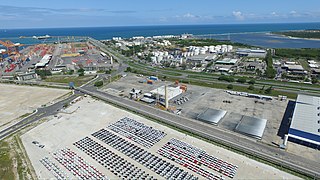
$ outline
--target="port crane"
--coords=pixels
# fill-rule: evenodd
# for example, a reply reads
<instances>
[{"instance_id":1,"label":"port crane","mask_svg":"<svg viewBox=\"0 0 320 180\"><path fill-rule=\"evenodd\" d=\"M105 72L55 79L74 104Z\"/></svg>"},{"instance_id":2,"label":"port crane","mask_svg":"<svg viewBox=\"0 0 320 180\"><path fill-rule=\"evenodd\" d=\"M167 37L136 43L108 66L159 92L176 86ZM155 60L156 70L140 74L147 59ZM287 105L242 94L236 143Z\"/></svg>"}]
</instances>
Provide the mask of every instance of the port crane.
<instances>
[{"instance_id":1,"label":"port crane","mask_svg":"<svg viewBox=\"0 0 320 180\"><path fill-rule=\"evenodd\" d=\"M8 56L21 54L19 52L19 47L24 45L21 45L23 44L17 43L15 44L10 41L9 40L5 41L0 40L0 44L1 44L6 47L6 52L4 53L8 54Z\"/></svg>"}]
</instances>

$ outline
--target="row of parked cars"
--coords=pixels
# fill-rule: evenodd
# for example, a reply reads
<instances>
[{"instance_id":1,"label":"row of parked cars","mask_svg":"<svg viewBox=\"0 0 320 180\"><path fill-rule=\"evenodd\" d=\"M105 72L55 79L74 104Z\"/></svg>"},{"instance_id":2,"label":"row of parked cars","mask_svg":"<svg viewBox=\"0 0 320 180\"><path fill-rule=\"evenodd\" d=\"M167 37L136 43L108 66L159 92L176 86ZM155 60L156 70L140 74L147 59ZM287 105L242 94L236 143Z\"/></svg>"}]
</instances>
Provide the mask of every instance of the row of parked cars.
<instances>
[{"instance_id":1,"label":"row of parked cars","mask_svg":"<svg viewBox=\"0 0 320 180\"><path fill-rule=\"evenodd\" d=\"M190 100L189 99L188 97L184 97L184 96L176 100L174 100L174 103L178 105L181 105Z\"/></svg>"},{"instance_id":2,"label":"row of parked cars","mask_svg":"<svg viewBox=\"0 0 320 180\"><path fill-rule=\"evenodd\" d=\"M82 180L89 179L94 179L105 180L108 178L104 175L98 170L87 162L81 157L79 156L73 151L68 148L64 148L53 153L53 157L60 163L78 179L84 179Z\"/></svg>"},{"instance_id":3,"label":"row of parked cars","mask_svg":"<svg viewBox=\"0 0 320 180\"><path fill-rule=\"evenodd\" d=\"M61 180L65 180L70 179L66 173L59 167L53 162L52 162L50 158L46 157L40 160L40 162L52 173L55 178Z\"/></svg>"},{"instance_id":4,"label":"row of parked cars","mask_svg":"<svg viewBox=\"0 0 320 180\"><path fill-rule=\"evenodd\" d=\"M158 142L166 136L166 132L165 134L164 132L153 128L128 117L124 117L118 121L108 126L108 128L140 144L145 147L149 148L153 146L154 144Z\"/></svg>"},{"instance_id":5,"label":"row of parked cars","mask_svg":"<svg viewBox=\"0 0 320 180\"><path fill-rule=\"evenodd\" d=\"M112 173L120 179L146 179L150 180L155 178L148 174L140 168L139 168L118 155L109 149L103 146L99 143L88 137L86 137L74 143L75 146L81 150L94 159L100 164L106 168Z\"/></svg>"},{"instance_id":6,"label":"row of parked cars","mask_svg":"<svg viewBox=\"0 0 320 180\"><path fill-rule=\"evenodd\" d=\"M184 166L190 167L191 166L196 166L200 167L200 165L216 171L230 178L233 178L237 172L238 166L232 164L226 161L224 161L211 155L210 155L205 151L199 148L193 146L185 142L173 138L162 147L158 152L163 155L167 156L173 160L184 160Z\"/></svg>"},{"instance_id":7,"label":"row of parked cars","mask_svg":"<svg viewBox=\"0 0 320 180\"><path fill-rule=\"evenodd\" d=\"M198 178L171 163L166 161L142 148L134 144L115 134L105 129L101 129L101 130L91 135L104 142L108 145L121 152L147 168L151 170L161 176L167 179L190 179L194 180Z\"/></svg>"}]
</instances>

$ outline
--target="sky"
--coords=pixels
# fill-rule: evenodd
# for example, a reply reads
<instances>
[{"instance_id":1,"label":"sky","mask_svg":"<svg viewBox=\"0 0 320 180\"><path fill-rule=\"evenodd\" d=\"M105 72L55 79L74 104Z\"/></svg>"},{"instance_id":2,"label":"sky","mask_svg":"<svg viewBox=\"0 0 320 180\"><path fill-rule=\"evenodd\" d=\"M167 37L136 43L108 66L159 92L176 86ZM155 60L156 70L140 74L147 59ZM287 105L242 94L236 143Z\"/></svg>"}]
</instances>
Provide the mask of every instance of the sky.
<instances>
[{"instance_id":1,"label":"sky","mask_svg":"<svg viewBox=\"0 0 320 180\"><path fill-rule=\"evenodd\" d=\"M320 22L320 0L220 0L160 0L156 1L152 0L117 0L113 1L101 0L12 0L8 1L0 0L0 29L19 28L41 28L64 27L97 27L120 26L168 25L215 24L243 24L266 23L281 23L304 22Z\"/></svg>"}]
</instances>

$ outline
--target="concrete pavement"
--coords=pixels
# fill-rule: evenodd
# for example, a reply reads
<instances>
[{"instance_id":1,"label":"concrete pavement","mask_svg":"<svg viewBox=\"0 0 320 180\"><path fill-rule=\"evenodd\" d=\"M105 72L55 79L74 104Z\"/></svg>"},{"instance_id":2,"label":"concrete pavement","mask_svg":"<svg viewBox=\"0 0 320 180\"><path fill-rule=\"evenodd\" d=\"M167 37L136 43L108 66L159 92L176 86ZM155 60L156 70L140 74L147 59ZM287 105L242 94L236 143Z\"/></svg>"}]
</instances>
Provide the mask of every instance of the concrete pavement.
<instances>
[{"instance_id":1,"label":"concrete pavement","mask_svg":"<svg viewBox=\"0 0 320 180\"><path fill-rule=\"evenodd\" d=\"M153 118L187 131L214 141L253 156L283 167L288 169L292 169L303 174L307 174L312 177L319 178L320 176L320 163L316 161L311 161L302 157L290 154L280 149L264 144L252 139L241 136L232 132L205 124L198 121L175 115L137 102L118 97L99 91L94 87L85 86L87 87L78 88L78 90L90 95L121 107L143 115L149 117Z\"/></svg>"}]
</instances>

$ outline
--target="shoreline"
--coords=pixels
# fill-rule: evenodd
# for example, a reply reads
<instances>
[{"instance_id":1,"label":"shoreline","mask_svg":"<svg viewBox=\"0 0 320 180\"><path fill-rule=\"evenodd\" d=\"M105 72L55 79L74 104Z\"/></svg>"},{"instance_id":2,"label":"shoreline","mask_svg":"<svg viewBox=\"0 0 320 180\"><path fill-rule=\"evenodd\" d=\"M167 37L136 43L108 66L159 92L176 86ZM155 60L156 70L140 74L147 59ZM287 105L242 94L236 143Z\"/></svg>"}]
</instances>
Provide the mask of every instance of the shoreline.
<instances>
[{"instance_id":1,"label":"shoreline","mask_svg":"<svg viewBox=\"0 0 320 180\"><path fill-rule=\"evenodd\" d=\"M281 34L278 34L270 32L271 33L267 33L267 34L280 36L280 37L284 37L289 39L293 39L294 41L294 39L301 40L309 40L316 41L320 41L320 38L305 38L299 37L289 36Z\"/></svg>"}]
</instances>

